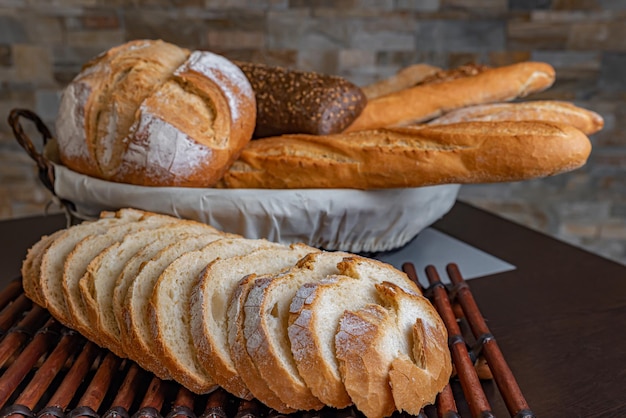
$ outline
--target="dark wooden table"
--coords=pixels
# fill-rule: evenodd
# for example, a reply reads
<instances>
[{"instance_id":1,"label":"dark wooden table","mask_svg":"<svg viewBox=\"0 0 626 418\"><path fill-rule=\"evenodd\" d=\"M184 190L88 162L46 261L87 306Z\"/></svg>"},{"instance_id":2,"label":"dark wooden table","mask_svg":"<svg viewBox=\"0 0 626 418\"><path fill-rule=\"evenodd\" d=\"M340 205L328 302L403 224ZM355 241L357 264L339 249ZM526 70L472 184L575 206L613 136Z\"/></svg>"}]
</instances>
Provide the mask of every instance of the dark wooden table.
<instances>
[{"instance_id":1,"label":"dark wooden table","mask_svg":"<svg viewBox=\"0 0 626 418\"><path fill-rule=\"evenodd\" d=\"M626 267L523 227L463 203L459 202L446 216L435 224L435 228L517 266L515 270L471 280L469 284L481 310L520 386L525 397L536 416L545 418L604 417L626 417L626 273ZM19 275L19 268L28 248L42 236L65 226L65 218L61 215L13 220L0 222L0 259L2 286ZM497 417L509 416L493 385L487 383L485 387Z\"/></svg>"}]
</instances>

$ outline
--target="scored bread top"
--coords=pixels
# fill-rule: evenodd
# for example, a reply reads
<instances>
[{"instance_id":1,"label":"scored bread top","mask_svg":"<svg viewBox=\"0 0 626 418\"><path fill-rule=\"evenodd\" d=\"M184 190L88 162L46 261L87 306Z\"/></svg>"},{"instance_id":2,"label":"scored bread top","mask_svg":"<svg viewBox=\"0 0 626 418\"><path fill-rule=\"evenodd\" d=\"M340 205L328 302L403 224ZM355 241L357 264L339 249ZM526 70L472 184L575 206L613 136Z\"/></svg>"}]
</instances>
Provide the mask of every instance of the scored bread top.
<instances>
[{"instance_id":1,"label":"scored bread top","mask_svg":"<svg viewBox=\"0 0 626 418\"><path fill-rule=\"evenodd\" d=\"M211 187L250 139L255 126L256 108L254 93L246 77L237 66L225 58L207 51L190 51L162 41L137 40L112 48L91 61L64 90L56 123L61 162L70 169L90 176L112 181L148 186Z\"/></svg>"}]
</instances>

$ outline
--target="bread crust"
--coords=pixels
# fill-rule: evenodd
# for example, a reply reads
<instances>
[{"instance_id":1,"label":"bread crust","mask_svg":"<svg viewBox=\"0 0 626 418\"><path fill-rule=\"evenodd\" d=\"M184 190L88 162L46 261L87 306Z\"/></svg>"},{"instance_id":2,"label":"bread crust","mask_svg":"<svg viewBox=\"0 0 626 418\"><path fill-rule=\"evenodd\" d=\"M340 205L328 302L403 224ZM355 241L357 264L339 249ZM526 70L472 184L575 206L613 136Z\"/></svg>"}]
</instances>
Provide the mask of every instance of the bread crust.
<instances>
[{"instance_id":1,"label":"bread crust","mask_svg":"<svg viewBox=\"0 0 626 418\"><path fill-rule=\"evenodd\" d=\"M426 121L452 110L473 105L506 101L526 96L532 93L544 90L551 86L555 79L555 72L553 67L546 63L538 62L524 62L506 66L488 69L470 77L463 77L443 82L423 84L370 100L360 115L344 132L349 132L404 125Z\"/></svg>"},{"instance_id":2,"label":"bread crust","mask_svg":"<svg viewBox=\"0 0 626 418\"><path fill-rule=\"evenodd\" d=\"M440 184L505 182L516 181L548 176L576 169L585 163L591 151L591 144L587 136L574 127L553 122L535 121L514 122L468 122L439 126L425 126L383 129L325 136L299 135L288 135L254 141L247 146L238 160L225 174L220 186L232 188L274 188L278 189L317 188L346 188L369 189L401 187L417 187Z\"/></svg>"},{"instance_id":3,"label":"bread crust","mask_svg":"<svg viewBox=\"0 0 626 418\"><path fill-rule=\"evenodd\" d=\"M580 130L588 136L602 130L604 123L603 118L595 112L577 106L569 102L550 100L535 100L525 102L488 104L472 106L447 113L427 123L431 126L468 122L487 121L491 122L506 121L533 121L531 120L554 122L570 125Z\"/></svg>"},{"instance_id":4,"label":"bread crust","mask_svg":"<svg viewBox=\"0 0 626 418\"><path fill-rule=\"evenodd\" d=\"M112 181L148 186L211 187L251 138L255 126L256 104L253 91L246 77L237 66L225 58L207 51L190 51L162 41L137 40L112 48L88 63L64 91L56 123L61 162L72 170L94 177Z\"/></svg>"},{"instance_id":5,"label":"bread crust","mask_svg":"<svg viewBox=\"0 0 626 418\"><path fill-rule=\"evenodd\" d=\"M256 275L252 274L241 279L236 288L229 302L228 309L228 338L231 355L236 368L244 382L254 397L273 409L281 413L287 414L297 411L283 403L281 399L271 390L266 382L262 377L247 350L244 332L245 311L244 306L252 284L257 279Z\"/></svg>"}]
</instances>

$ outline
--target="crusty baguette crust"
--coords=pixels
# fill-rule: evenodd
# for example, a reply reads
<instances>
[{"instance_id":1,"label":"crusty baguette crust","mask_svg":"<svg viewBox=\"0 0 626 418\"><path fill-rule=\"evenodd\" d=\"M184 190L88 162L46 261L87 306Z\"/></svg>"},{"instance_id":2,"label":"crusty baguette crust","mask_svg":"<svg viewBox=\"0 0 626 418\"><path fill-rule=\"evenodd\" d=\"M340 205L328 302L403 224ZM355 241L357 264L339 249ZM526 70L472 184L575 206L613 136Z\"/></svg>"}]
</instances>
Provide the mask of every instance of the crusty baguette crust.
<instances>
[{"instance_id":1,"label":"crusty baguette crust","mask_svg":"<svg viewBox=\"0 0 626 418\"><path fill-rule=\"evenodd\" d=\"M388 94L397 92L417 85L425 79L441 70L441 68L427 64L419 63L401 69L397 73L392 76L365 86L361 88L368 100L371 100Z\"/></svg>"},{"instance_id":2,"label":"crusty baguette crust","mask_svg":"<svg viewBox=\"0 0 626 418\"><path fill-rule=\"evenodd\" d=\"M491 122L506 121L533 121L531 120L554 122L570 125L579 129L588 136L601 130L604 124L603 118L595 112L577 106L569 102L549 100L538 100L513 103L498 103L472 106L455 110L429 122L428 125L442 125L465 122L487 121Z\"/></svg>"},{"instance_id":3,"label":"crusty baguette crust","mask_svg":"<svg viewBox=\"0 0 626 418\"><path fill-rule=\"evenodd\" d=\"M426 121L437 117L446 112L463 107L480 104L507 101L526 96L531 93L541 91L551 86L555 79L555 71L549 64L538 62L525 62L486 70L474 76L460 78L444 82L423 84L375 99L369 101L362 113L344 132L349 132L404 125Z\"/></svg>"},{"instance_id":4,"label":"crusty baguette crust","mask_svg":"<svg viewBox=\"0 0 626 418\"><path fill-rule=\"evenodd\" d=\"M520 122L470 122L439 126L425 126L383 129L326 136L291 135L252 141L222 179L221 187L236 188L346 188L369 189L403 187L416 187L440 184L456 184L516 181L548 176L572 170L584 165L591 151L590 141L581 131L570 126L551 122L524 121Z\"/></svg>"}]
</instances>

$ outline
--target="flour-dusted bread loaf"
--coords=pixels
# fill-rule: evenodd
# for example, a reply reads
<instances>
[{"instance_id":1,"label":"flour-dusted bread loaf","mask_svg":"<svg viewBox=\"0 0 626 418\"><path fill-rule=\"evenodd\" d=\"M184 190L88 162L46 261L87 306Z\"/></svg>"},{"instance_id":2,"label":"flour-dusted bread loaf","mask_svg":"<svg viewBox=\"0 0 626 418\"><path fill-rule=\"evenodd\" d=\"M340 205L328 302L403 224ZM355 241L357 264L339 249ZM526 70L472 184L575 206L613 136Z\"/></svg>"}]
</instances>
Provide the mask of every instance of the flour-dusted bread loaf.
<instances>
[{"instance_id":1,"label":"flour-dusted bread loaf","mask_svg":"<svg viewBox=\"0 0 626 418\"><path fill-rule=\"evenodd\" d=\"M245 255L224 259L218 259L210 263L199 276L193 285L190 303L191 320L190 329L198 360L216 383L239 398L252 399L252 394L240 376L231 357L228 341L228 321L226 308L240 280L245 276L251 274L273 274L292 266L305 255L320 250L301 244L294 244L286 247L260 249Z\"/></svg>"},{"instance_id":2,"label":"flour-dusted bread loaf","mask_svg":"<svg viewBox=\"0 0 626 418\"><path fill-rule=\"evenodd\" d=\"M604 124L603 118L597 113L564 101L542 100L529 101L512 103L498 103L472 106L455 110L429 122L428 125L441 125L465 122L487 121L491 122L504 121L530 121L535 120L553 122L569 125L579 129L585 134L590 135L601 130Z\"/></svg>"},{"instance_id":3,"label":"flour-dusted bread loaf","mask_svg":"<svg viewBox=\"0 0 626 418\"><path fill-rule=\"evenodd\" d=\"M428 300L421 296L403 291L400 287L388 282L375 285L381 302L376 304L369 304L355 311L346 310L341 319L335 339L336 354L341 375L347 391L357 408L370 418L381 418L391 415L396 409L414 415L418 415L422 407L435 401L435 397L447 383L452 369L450 354L447 348L447 331L442 321Z\"/></svg>"},{"instance_id":4,"label":"flour-dusted bread loaf","mask_svg":"<svg viewBox=\"0 0 626 418\"><path fill-rule=\"evenodd\" d=\"M354 121L364 108L367 101L365 96L359 87L344 79L337 76L254 63L236 62L250 82L255 93L257 108L256 128L254 133L255 137L263 137L294 133L301 133L323 135L341 132Z\"/></svg>"},{"instance_id":5,"label":"flour-dusted bread loaf","mask_svg":"<svg viewBox=\"0 0 626 418\"><path fill-rule=\"evenodd\" d=\"M542 121L505 122L468 122L437 126L422 126L373 130L324 136L302 135L289 135L252 141L226 173L221 183L221 187L238 188L345 188L372 189L402 187L418 187L438 184L508 182L548 176L572 170L585 164L591 151L590 139L579 130L569 125Z\"/></svg>"},{"instance_id":6,"label":"flour-dusted bread loaf","mask_svg":"<svg viewBox=\"0 0 626 418\"><path fill-rule=\"evenodd\" d=\"M449 79L439 82L425 83L368 101L367 105L360 115L345 131L348 132L406 125L430 120L452 110L473 105L509 101L549 88L555 82L555 72L553 67L546 63L538 62L524 62L495 68L490 68L471 76Z\"/></svg>"},{"instance_id":7,"label":"flour-dusted bread loaf","mask_svg":"<svg viewBox=\"0 0 626 418\"><path fill-rule=\"evenodd\" d=\"M235 238L218 240L199 250L186 253L175 260L162 272L156 282L148 303L148 316L151 338L156 354L171 376L193 392L201 394L210 392L216 388L216 382L199 362L191 335L189 312L189 305L193 285L200 273L215 259L225 259L246 254L261 248L279 247L280 245L262 239L256 240Z\"/></svg>"},{"instance_id":8,"label":"flour-dusted bread loaf","mask_svg":"<svg viewBox=\"0 0 626 418\"><path fill-rule=\"evenodd\" d=\"M166 240L172 237L183 238L186 234L209 235L216 239L226 236L209 225L197 222L182 220L153 230L138 231L126 235L123 240L110 246L99 254L88 266L86 274L80 280L79 287L90 322L96 328L108 347L115 352L121 352L120 335L119 328L113 312L113 294L116 281L123 270L127 262L143 248L152 242Z\"/></svg>"},{"instance_id":9,"label":"flour-dusted bread loaf","mask_svg":"<svg viewBox=\"0 0 626 418\"><path fill-rule=\"evenodd\" d=\"M145 369L149 370L162 379L171 379L169 372L162 361L157 357L151 333L148 304L154 287L160 276L170 264L174 262L177 258L189 252L198 250L221 238L210 235L199 235L185 238L162 249L148 261L142 264L134 280L130 283L120 309L121 311L122 321L117 323L120 327L121 342L125 353Z\"/></svg>"},{"instance_id":10,"label":"flour-dusted bread loaf","mask_svg":"<svg viewBox=\"0 0 626 418\"><path fill-rule=\"evenodd\" d=\"M94 177L119 182L151 186L211 187L251 138L255 125L256 108L254 94L246 77L238 67L224 57L205 51L190 51L162 41L137 40L112 48L89 62L64 91L59 110L56 126L61 162L72 170Z\"/></svg>"},{"instance_id":11,"label":"flour-dusted bread loaf","mask_svg":"<svg viewBox=\"0 0 626 418\"><path fill-rule=\"evenodd\" d=\"M371 303L382 303L374 285L387 281L395 284L410 294L421 294L417 286L402 272L382 263L360 257L346 257L336 266L339 274L326 277L322 280L305 283L299 288L290 305L288 333L291 351L300 375L316 397L326 404L338 408L344 408L353 403L343 383L334 349L334 342L340 319L346 310L352 311L357 310Z\"/></svg>"}]
</instances>

